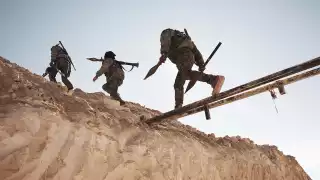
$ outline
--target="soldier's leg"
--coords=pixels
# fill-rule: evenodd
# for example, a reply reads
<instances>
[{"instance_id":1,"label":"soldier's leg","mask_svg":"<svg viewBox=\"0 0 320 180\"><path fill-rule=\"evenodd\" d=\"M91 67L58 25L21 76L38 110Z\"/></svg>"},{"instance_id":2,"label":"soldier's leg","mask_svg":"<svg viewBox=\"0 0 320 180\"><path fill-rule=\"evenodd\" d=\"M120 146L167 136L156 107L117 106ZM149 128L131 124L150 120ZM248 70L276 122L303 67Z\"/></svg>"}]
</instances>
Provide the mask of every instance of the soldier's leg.
<instances>
[{"instance_id":1,"label":"soldier's leg","mask_svg":"<svg viewBox=\"0 0 320 180\"><path fill-rule=\"evenodd\" d=\"M67 86L68 90L69 91L73 89L73 85L72 84L68 79L69 78L64 77L66 76L61 75L62 82Z\"/></svg>"},{"instance_id":2,"label":"soldier's leg","mask_svg":"<svg viewBox=\"0 0 320 180\"><path fill-rule=\"evenodd\" d=\"M190 75L192 67L193 66L195 62L194 60L194 56L190 49L183 48L185 49L180 49L177 55L176 64L178 71L175 81L174 85L175 93L175 108L178 108L182 106L183 105L184 95L184 85L186 81L186 80L190 80Z\"/></svg>"},{"instance_id":3,"label":"soldier's leg","mask_svg":"<svg viewBox=\"0 0 320 180\"><path fill-rule=\"evenodd\" d=\"M208 74L198 71L191 70L193 71L190 72L190 76L188 76L188 80L195 79L198 81L205 82L209 84L210 84L213 89L212 95L219 93L223 84L225 80L225 77L220 75L216 75ZM196 64L200 64L204 63L203 58L200 52L194 44L194 48L192 52L194 55L194 60ZM191 58L192 56L190 55L187 57Z\"/></svg>"},{"instance_id":4,"label":"soldier's leg","mask_svg":"<svg viewBox=\"0 0 320 180\"><path fill-rule=\"evenodd\" d=\"M174 85L175 95L175 109L181 107L182 107L184 98L184 85L186 80L184 79L181 71L178 71L175 81Z\"/></svg>"},{"instance_id":5,"label":"soldier's leg","mask_svg":"<svg viewBox=\"0 0 320 180\"><path fill-rule=\"evenodd\" d=\"M62 81L68 89L68 91L72 90L73 89L73 85L72 84L68 79L68 78L70 74L70 72L68 70L68 66L66 65L62 66L61 64L58 68L59 68L59 70L64 74L62 75L61 76Z\"/></svg>"},{"instance_id":6,"label":"soldier's leg","mask_svg":"<svg viewBox=\"0 0 320 180\"><path fill-rule=\"evenodd\" d=\"M50 82L51 81L57 83L56 78L56 76L58 72L56 69L51 67L49 72L48 73Z\"/></svg>"},{"instance_id":7,"label":"soldier's leg","mask_svg":"<svg viewBox=\"0 0 320 180\"><path fill-rule=\"evenodd\" d=\"M222 86L225 80L225 77L220 75L216 75L208 74L198 71L191 71L191 78L189 79L196 79L197 81L206 82L208 84L210 84L213 89L212 94L212 95L220 93Z\"/></svg>"},{"instance_id":8,"label":"soldier's leg","mask_svg":"<svg viewBox=\"0 0 320 180\"><path fill-rule=\"evenodd\" d=\"M197 49L195 45L194 44L194 48L192 50L185 48L186 49L181 49L181 56L178 57L178 62L179 62L178 66L177 66L180 71L185 73L184 75L186 80L190 80L195 79L198 81L209 83L211 78L210 75L204 73L199 71L192 70L193 63L194 64L198 65L200 62L200 64L204 64L202 56L198 49Z\"/></svg>"},{"instance_id":9,"label":"soldier's leg","mask_svg":"<svg viewBox=\"0 0 320 180\"><path fill-rule=\"evenodd\" d=\"M102 87L106 92L110 94L110 96L116 100L118 100L120 103L120 105L124 105L125 103L125 101L123 101L118 92L118 88L122 83L121 79L113 79L109 78L107 83L102 86Z\"/></svg>"}]
</instances>

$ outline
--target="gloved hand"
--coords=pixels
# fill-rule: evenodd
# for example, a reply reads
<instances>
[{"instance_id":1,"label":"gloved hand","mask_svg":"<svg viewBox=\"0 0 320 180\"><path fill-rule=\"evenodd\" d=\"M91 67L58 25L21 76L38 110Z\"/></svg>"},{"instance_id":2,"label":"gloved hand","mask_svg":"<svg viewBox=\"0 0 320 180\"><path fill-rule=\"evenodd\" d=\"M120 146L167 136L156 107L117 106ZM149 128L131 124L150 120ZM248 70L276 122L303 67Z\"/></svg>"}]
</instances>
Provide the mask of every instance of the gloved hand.
<instances>
[{"instance_id":1,"label":"gloved hand","mask_svg":"<svg viewBox=\"0 0 320 180\"><path fill-rule=\"evenodd\" d=\"M205 68L204 64L200 64L202 65L199 65L199 71L202 72L206 69Z\"/></svg>"},{"instance_id":2,"label":"gloved hand","mask_svg":"<svg viewBox=\"0 0 320 180\"><path fill-rule=\"evenodd\" d=\"M98 78L96 75L93 79L93 82L95 82Z\"/></svg>"},{"instance_id":3,"label":"gloved hand","mask_svg":"<svg viewBox=\"0 0 320 180\"><path fill-rule=\"evenodd\" d=\"M167 57L166 57L163 53L159 59L159 63L164 63L165 62Z\"/></svg>"}]
</instances>

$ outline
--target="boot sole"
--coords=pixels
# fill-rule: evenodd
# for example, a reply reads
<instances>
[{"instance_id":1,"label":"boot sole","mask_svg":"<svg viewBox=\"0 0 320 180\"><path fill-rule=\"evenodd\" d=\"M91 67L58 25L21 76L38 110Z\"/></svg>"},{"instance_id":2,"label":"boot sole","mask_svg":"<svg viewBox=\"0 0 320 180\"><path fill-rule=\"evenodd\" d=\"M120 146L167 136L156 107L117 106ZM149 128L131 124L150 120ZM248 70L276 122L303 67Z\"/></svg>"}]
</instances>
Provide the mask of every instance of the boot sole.
<instances>
[{"instance_id":1,"label":"boot sole","mask_svg":"<svg viewBox=\"0 0 320 180\"><path fill-rule=\"evenodd\" d=\"M219 94L224 83L225 79L225 77L223 76L219 76L218 82L216 84L213 91L212 90L212 95L214 95Z\"/></svg>"}]
</instances>

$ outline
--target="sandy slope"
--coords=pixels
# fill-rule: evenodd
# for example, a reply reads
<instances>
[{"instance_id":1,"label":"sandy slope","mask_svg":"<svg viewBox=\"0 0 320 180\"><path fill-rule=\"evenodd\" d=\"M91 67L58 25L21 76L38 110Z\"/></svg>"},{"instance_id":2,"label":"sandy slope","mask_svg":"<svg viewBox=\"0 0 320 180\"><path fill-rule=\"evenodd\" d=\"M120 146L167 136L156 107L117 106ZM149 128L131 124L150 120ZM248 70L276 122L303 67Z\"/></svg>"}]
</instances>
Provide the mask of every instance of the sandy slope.
<instances>
[{"instance_id":1,"label":"sandy slope","mask_svg":"<svg viewBox=\"0 0 320 180\"><path fill-rule=\"evenodd\" d=\"M62 88L4 59L0 57L0 179L10 180L69 179L115 180L120 179L128 180L139 179L180 179L251 180L305 180L310 179L295 159L291 156L286 156L274 146L257 146L250 139L238 137L229 137L217 138L213 134L207 135L189 126L185 126L178 122L168 122L150 127L140 121L140 115L150 117L160 113L131 102L122 108L118 103L102 93L85 93L77 88L71 97L64 94Z\"/></svg>"}]
</instances>

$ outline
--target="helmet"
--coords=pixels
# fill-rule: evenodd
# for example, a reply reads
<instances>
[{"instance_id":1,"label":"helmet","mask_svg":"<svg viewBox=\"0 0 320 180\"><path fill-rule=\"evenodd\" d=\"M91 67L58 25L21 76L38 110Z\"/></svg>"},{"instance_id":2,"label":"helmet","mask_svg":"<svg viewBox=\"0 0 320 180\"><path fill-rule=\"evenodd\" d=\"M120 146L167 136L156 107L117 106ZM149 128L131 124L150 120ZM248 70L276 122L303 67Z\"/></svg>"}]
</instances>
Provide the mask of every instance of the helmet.
<instances>
[{"instance_id":1,"label":"helmet","mask_svg":"<svg viewBox=\"0 0 320 180\"><path fill-rule=\"evenodd\" d=\"M109 58L115 59L115 55L116 56L112 51L107 51L104 56L104 59Z\"/></svg>"},{"instance_id":2,"label":"helmet","mask_svg":"<svg viewBox=\"0 0 320 180\"><path fill-rule=\"evenodd\" d=\"M164 29L161 33L162 34L170 33L174 30L170 28L166 28L168 29Z\"/></svg>"}]
</instances>

